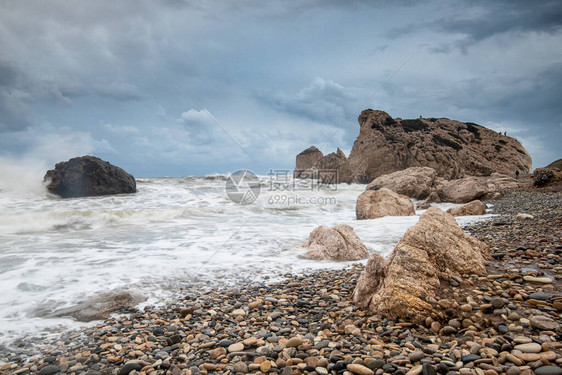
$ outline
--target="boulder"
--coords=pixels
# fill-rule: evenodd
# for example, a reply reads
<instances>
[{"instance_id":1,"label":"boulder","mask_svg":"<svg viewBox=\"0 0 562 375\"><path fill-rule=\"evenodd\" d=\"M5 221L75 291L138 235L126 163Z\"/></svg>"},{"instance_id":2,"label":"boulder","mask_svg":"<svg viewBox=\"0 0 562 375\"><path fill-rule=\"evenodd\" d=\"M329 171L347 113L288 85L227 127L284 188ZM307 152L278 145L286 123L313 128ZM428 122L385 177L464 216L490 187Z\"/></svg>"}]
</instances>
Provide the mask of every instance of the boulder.
<instances>
[{"instance_id":1,"label":"boulder","mask_svg":"<svg viewBox=\"0 0 562 375\"><path fill-rule=\"evenodd\" d=\"M386 188L382 188L378 190L367 190L360 195L357 199L356 206L356 216L358 220L370 219L388 216L409 216L415 214L414 206L410 198L404 195L398 194Z\"/></svg>"},{"instance_id":2,"label":"boulder","mask_svg":"<svg viewBox=\"0 0 562 375\"><path fill-rule=\"evenodd\" d=\"M48 191L64 198L77 197L110 195L115 194L132 193L136 193L136 182L133 176L129 174L122 169L111 164L96 157L90 156L84 156L71 159L69 161L57 163L54 170L48 170L43 181L47 184Z\"/></svg>"},{"instance_id":3,"label":"boulder","mask_svg":"<svg viewBox=\"0 0 562 375\"><path fill-rule=\"evenodd\" d=\"M355 303L359 306L368 309L370 313L377 314L392 319L406 319L415 323L421 323L431 314L433 307L427 301L427 297L434 297L442 280L449 280L452 276L467 273L486 274L485 263L491 257L488 246L465 233L459 226L453 216L435 207L430 207L420 218L417 224L407 231L386 260L378 254L372 254L369 258L366 268L359 277L353 296Z\"/></svg>"},{"instance_id":4,"label":"boulder","mask_svg":"<svg viewBox=\"0 0 562 375\"><path fill-rule=\"evenodd\" d=\"M387 188L393 191L393 192L417 199L423 199L429 196L432 191L435 179L437 175L435 169L428 167L412 167L404 170L398 171L378 177L369 184L366 189L369 190L378 190L382 188Z\"/></svg>"},{"instance_id":5,"label":"boulder","mask_svg":"<svg viewBox=\"0 0 562 375\"><path fill-rule=\"evenodd\" d=\"M486 212L486 205L479 200L475 200L473 201L458 207L449 208L446 212L454 216L459 216L480 215L484 215Z\"/></svg>"},{"instance_id":6,"label":"boulder","mask_svg":"<svg viewBox=\"0 0 562 375\"><path fill-rule=\"evenodd\" d=\"M465 203L482 198L489 192L487 184L485 180L475 177L467 177L465 178L451 180L447 182L439 189L438 194L442 202Z\"/></svg>"},{"instance_id":7,"label":"boulder","mask_svg":"<svg viewBox=\"0 0 562 375\"><path fill-rule=\"evenodd\" d=\"M501 134L477 124L440 118L423 118L409 119L393 118L384 111L368 109L363 111L358 118L360 129L348 158L349 166L353 182L368 183L380 176L413 167L429 167L434 169L438 176L448 179L458 179L468 175L477 176L488 176L495 171L504 174L514 174L516 170L523 174L530 173L532 165L531 157L524 148L516 139ZM322 156L313 158L298 155L296 170L302 170L313 167Z\"/></svg>"},{"instance_id":8,"label":"boulder","mask_svg":"<svg viewBox=\"0 0 562 375\"><path fill-rule=\"evenodd\" d=\"M314 229L311 233L308 242L302 246L308 249L307 258L317 260L358 260L367 258L369 254L366 248L350 226L345 224L341 224L330 228L326 226L322 225Z\"/></svg>"},{"instance_id":9,"label":"boulder","mask_svg":"<svg viewBox=\"0 0 562 375\"><path fill-rule=\"evenodd\" d=\"M74 318L79 321L87 322L95 320L103 320L108 318L114 312L126 309L130 309L147 299L137 295L127 292L107 292L74 306L58 310L48 315L48 317L62 317L69 316Z\"/></svg>"},{"instance_id":10,"label":"boulder","mask_svg":"<svg viewBox=\"0 0 562 375\"><path fill-rule=\"evenodd\" d=\"M323 157L323 153L319 149L314 146L311 146L297 155L296 158L296 164L294 173L295 177L300 177L305 171L314 167L319 161Z\"/></svg>"}]
</instances>

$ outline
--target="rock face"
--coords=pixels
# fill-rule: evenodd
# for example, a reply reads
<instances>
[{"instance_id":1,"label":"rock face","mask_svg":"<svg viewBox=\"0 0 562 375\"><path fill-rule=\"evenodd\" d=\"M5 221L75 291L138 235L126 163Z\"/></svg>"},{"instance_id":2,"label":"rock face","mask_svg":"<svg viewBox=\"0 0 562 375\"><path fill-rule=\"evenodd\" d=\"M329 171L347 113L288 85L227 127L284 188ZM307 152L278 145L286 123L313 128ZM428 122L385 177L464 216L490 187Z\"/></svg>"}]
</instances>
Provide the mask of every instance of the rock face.
<instances>
[{"instance_id":1,"label":"rock face","mask_svg":"<svg viewBox=\"0 0 562 375\"><path fill-rule=\"evenodd\" d=\"M382 188L387 188L396 193L408 196L409 197L419 199L425 199L432 191L437 174L433 168L425 167L412 167L404 170L398 171L378 177L369 184L366 189L369 190L378 190Z\"/></svg>"},{"instance_id":2,"label":"rock face","mask_svg":"<svg viewBox=\"0 0 562 375\"><path fill-rule=\"evenodd\" d=\"M50 192L58 195L64 198L107 195L127 193L132 193L136 192L136 182L133 176L127 173L122 169L98 158L91 156L84 156L75 158L65 162L57 163L54 170L49 170L44 177L44 181L48 183L47 188Z\"/></svg>"},{"instance_id":3,"label":"rock face","mask_svg":"<svg viewBox=\"0 0 562 375\"><path fill-rule=\"evenodd\" d=\"M316 147L312 146L298 155L297 156L294 176L298 178L308 178L314 175L315 172L319 172L318 178L323 178L323 173L327 177L329 182L335 182L333 175L331 171L337 172L337 182L342 183L348 183L352 182L353 178L351 169L350 169L348 160L344 152L338 148L336 152L324 156Z\"/></svg>"},{"instance_id":4,"label":"rock face","mask_svg":"<svg viewBox=\"0 0 562 375\"><path fill-rule=\"evenodd\" d=\"M350 169L348 160L344 152L338 148L335 153L331 153L321 158L315 166L318 170L323 170L328 171L335 170L338 174L337 178L339 183L351 183L353 178L351 169Z\"/></svg>"},{"instance_id":5,"label":"rock face","mask_svg":"<svg viewBox=\"0 0 562 375\"><path fill-rule=\"evenodd\" d=\"M486 205L479 200L475 200L466 204L462 206L458 207L449 208L446 212L454 216L482 215L486 214Z\"/></svg>"},{"instance_id":6,"label":"rock face","mask_svg":"<svg viewBox=\"0 0 562 375\"><path fill-rule=\"evenodd\" d=\"M494 172L505 174L513 174L517 169L521 173L530 173L532 166L531 158L521 144L515 139L473 123L465 123L444 118L393 119L390 115L383 111L367 109L363 111L358 118L360 131L348 158L353 182L368 183L380 176L413 167L430 167L436 170L438 176L448 179L462 178L466 175L479 176L487 176ZM299 169L299 163L297 158L297 169Z\"/></svg>"},{"instance_id":7,"label":"rock face","mask_svg":"<svg viewBox=\"0 0 562 375\"><path fill-rule=\"evenodd\" d=\"M301 173L305 171L314 167L319 161L323 157L323 153L314 146L313 145L296 156L295 177L300 177Z\"/></svg>"},{"instance_id":8,"label":"rock face","mask_svg":"<svg viewBox=\"0 0 562 375\"><path fill-rule=\"evenodd\" d=\"M465 233L458 225L454 217L432 206L420 218L419 222L408 230L386 260L378 254L372 254L364 271L359 278L354 293L354 301L359 307L367 308L370 312L392 319L404 318L419 323L425 320L433 307L423 299L435 296L435 292L440 286L440 281L449 279L454 275L466 273L485 274L485 261L491 257L488 246Z\"/></svg>"},{"instance_id":9,"label":"rock face","mask_svg":"<svg viewBox=\"0 0 562 375\"><path fill-rule=\"evenodd\" d=\"M388 216L407 216L414 215L415 211L413 203L407 196L398 194L386 188L382 188L378 190L367 190L358 197L356 204L356 216L358 220L370 219Z\"/></svg>"},{"instance_id":10,"label":"rock face","mask_svg":"<svg viewBox=\"0 0 562 375\"><path fill-rule=\"evenodd\" d=\"M323 225L318 227L311 232L308 242L302 246L308 249L307 259L322 260L358 260L367 258L369 254L366 248L350 226L344 224L340 224L331 228Z\"/></svg>"}]
</instances>

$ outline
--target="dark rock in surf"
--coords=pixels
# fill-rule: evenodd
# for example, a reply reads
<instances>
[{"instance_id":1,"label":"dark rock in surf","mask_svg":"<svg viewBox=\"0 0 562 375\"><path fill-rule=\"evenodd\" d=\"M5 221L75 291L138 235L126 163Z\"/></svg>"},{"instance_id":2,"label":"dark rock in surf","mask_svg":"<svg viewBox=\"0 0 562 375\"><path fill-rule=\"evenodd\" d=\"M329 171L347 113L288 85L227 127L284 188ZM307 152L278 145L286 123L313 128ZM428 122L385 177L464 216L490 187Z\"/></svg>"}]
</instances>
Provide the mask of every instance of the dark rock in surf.
<instances>
[{"instance_id":1,"label":"dark rock in surf","mask_svg":"<svg viewBox=\"0 0 562 375\"><path fill-rule=\"evenodd\" d=\"M91 156L83 156L70 159L69 161L57 163L54 169L47 172L44 178L44 182L48 184L47 189L52 193L60 196L64 198L108 195L128 193L136 193L136 182L133 176L129 174L122 169L98 158Z\"/></svg>"},{"instance_id":2,"label":"dark rock in surf","mask_svg":"<svg viewBox=\"0 0 562 375\"><path fill-rule=\"evenodd\" d=\"M95 320L103 320L108 318L111 313L119 311L133 308L146 299L138 295L127 292L110 292L102 294L75 306L58 310L46 317L62 317L69 316L74 318L79 321L87 322Z\"/></svg>"}]
</instances>

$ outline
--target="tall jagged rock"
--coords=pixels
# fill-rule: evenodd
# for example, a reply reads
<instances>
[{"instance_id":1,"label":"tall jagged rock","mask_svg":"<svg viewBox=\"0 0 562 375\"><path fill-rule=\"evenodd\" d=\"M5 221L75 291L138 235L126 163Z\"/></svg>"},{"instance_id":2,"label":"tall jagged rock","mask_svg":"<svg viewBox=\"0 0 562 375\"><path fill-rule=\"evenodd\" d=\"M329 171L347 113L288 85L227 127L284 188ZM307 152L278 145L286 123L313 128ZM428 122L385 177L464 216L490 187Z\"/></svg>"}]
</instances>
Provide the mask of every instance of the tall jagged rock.
<instances>
[{"instance_id":1,"label":"tall jagged rock","mask_svg":"<svg viewBox=\"0 0 562 375\"><path fill-rule=\"evenodd\" d=\"M324 156L322 152L317 148L315 146L311 146L297 155L296 160L295 171L303 171L311 168L315 166L320 160Z\"/></svg>"},{"instance_id":2,"label":"tall jagged rock","mask_svg":"<svg viewBox=\"0 0 562 375\"><path fill-rule=\"evenodd\" d=\"M448 179L460 178L466 175L485 176L495 172L512 175L517 170L524 174L531 171L531 158L519 142L513 138L503 135L479 125L441 118L393 119L390 115L383 111L369 109L362 112L359 117L360 133L354 144L348 159L356 181L368 182L379 176L412 167L421 166L431 167L437 171L438 176Z\"/></svg>"},{"instance_id":3,"label":"tall jagged rock","mask_svg":"<svg viewBox=\"0 0 562 375\"><path fill-rule=\"evenodd\" d=\"M352 182L353 178L352 172L349 166L348 159L343 151L338 148L336 152L331 153L327 155L323 155L321 151L314 146L312 146L297 155L294 176L298 178L308 178L312 176L322 179L323 175L328 177L331 182L335 182L330 171L337 171L337 182L342 183L348 183ZM316 171L318 174L314 175Z\"/></svg>"}]
</instances>

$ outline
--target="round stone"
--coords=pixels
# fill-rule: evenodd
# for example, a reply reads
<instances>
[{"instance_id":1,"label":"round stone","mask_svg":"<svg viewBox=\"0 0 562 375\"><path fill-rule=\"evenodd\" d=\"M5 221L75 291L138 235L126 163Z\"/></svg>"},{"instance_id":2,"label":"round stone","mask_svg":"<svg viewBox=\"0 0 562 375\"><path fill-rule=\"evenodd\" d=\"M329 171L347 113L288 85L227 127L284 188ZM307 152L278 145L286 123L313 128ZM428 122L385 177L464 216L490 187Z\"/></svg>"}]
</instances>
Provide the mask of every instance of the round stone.
<instances>
[{"instance_id":1,"label":"round stone","mask_svg":"<svg viewBox=\"0 0 562 375\"><path fill-rule=\"evenodd\" d=\"M362 375L374 375L373 371L367 367L359 364L348 364L347 366L347 370L355 374Z\"/></svg>"},{"instance_id":2,"label":"round stone","mask_svg":"<svg viewBox=\"0 0 562 375\"><path fill-rule=\"evenodd\" d=\"M543 350L540 344L532 342L533 343L528 343L516 345L513 349L518 350L524 353L539 353Z\"/></svg>"},{"instance_id":3,"label":"round stone","mask_svg":"<svg viewBox=\"0 0 562 375\"><path fill-rule=\"evenodd\" d=\"M534 292L536 293L531 293L529 296L530 299L533 299L542 301L546 301L550 299L550 296L547 294L543 292Z\"/></svg>"},{"instance_id":4,"label":"round stone","mask_svg":"<svg viewBox=\"0 0 562 375\"><path fill-rule=\"evenodd\" d=\"M288 348L295 347L297 347L303 344L303 340L299 338L295 337L293 337L288 340L285 346Z\"/></svg>"},{"instance_id":5,"label":"round stone","mask_svg":"<svg viewBox=\"0 0 562 375\"><path fill-rule=\"evenodd\" d=\"M562 375L562 368L561 368L557 366L542 366L534 370L535 374L538 375Z\"/></svg>"},{"instance_id":6,"label":"round stone","mask_svg":"<svg viewBox=\"0 0 562 375\"><path fill-rule=\"evenodd\" d=\"M38 374L41 375L53 375L61 371L62 370L58 367L54 365L50 365L43 367L39 372Z\"/></svg>"},{"instance_id":7,"label":"round stone","mask_svg":"<svg viewBox=\"0 0 562 375\"><path fill-rule=\"evenodd\" d=\"M238 343L231 344L228 348L228 350L230 353L243 351L244 349L244 345L242 342L238 342Z\"/></svg>"}]
</instances>

